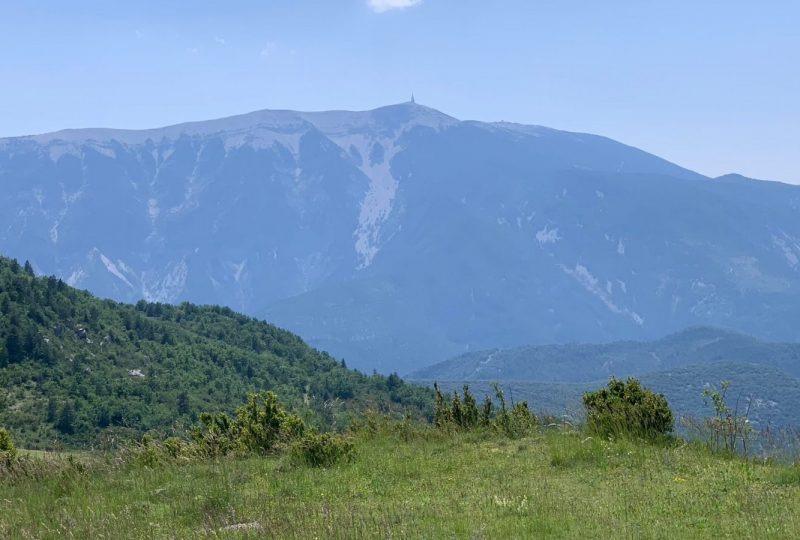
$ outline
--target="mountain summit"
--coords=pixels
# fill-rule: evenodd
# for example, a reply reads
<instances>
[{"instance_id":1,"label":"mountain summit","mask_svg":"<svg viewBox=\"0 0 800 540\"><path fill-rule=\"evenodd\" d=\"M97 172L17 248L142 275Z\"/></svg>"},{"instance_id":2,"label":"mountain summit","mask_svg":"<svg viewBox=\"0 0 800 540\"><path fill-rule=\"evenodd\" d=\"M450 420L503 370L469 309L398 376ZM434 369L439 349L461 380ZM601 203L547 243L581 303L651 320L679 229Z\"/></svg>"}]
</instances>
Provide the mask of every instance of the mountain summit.
<instances>
[{"instance_id":1,"label":"mountain summit","mask_svg":"<svg viewBox=\"0 0 800 540\"><path fill-rule=\"evenodd\" d=\"M771 339L792 340L800 317L798 266L800 259L800 187L728 177L712 180L647 153L603 137L511 123L463 122L433 109L409 102L363 112L259 111L234 117L147 130L85 129L0 140L0 251L102 296L129 301L222 303L287 327L359 368L403 372L470 350L534 343L652 338L696 323L723 326Z\"/></svg>"}]
</instances>

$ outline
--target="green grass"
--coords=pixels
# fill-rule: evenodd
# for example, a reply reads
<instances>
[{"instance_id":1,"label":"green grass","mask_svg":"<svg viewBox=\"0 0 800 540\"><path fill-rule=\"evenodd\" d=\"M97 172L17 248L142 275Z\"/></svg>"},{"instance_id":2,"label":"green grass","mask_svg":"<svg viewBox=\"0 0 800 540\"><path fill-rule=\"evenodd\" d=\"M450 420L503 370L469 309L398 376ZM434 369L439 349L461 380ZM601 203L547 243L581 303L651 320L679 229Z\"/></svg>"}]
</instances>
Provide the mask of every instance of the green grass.
<instances>
[{"instance_id":1,"label":"green grass","mask_svg":"<svg viewBox=\"0 0 800 540\"><path fill-rule=\"evenodd\" d=\"M607 442L576 433L552 431L517 440L471 434L448 436L429 431L406 440L397 435L358 436L356 461L326 469L295 467L284 457L221 460L213 463L157 466L153 469L111 464L82 467L53 467L53 472L36 478L0 479L0 537L27 538L71 536L81 538L267 537L292 538L539 538L543 537L696 538L700 537L795 538L800 530L800 468L717 456L697 446L682 444L655 446L625 441ZM241 530L224 529L239 524Z\"/></svg>"}]
</instances>

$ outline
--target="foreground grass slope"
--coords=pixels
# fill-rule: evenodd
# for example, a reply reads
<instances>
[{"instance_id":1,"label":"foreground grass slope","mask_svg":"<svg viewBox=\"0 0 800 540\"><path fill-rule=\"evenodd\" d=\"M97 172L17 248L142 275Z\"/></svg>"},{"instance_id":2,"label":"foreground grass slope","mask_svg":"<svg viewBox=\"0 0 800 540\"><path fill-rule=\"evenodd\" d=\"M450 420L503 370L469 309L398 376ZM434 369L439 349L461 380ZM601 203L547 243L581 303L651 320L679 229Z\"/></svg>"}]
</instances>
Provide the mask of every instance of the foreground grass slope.
<instances>
[{"instance_id":1,"label":"foreground grass slope","mask_svg":"<svg viewBox=\"0 0 800 540\"><path fill-rule=\"evenodd\" d=\"M683 443L656 445L625 441L608 442L568 428L544 428L521 440L476 433L445 434L434 430L397 427L360 431L356 438L356 460L321 470L292 465L285 457L226 459L200 464L164 464L148 467L91 463L102 458L85 455L86 465L71 466L56 476L0 480L0 537L23 538L54 537L67 534L82 538L263 537L296 538L529 538L538 537L701 538L705 537L796 538L800 529L800 466L759 463L716 455L699 446Z\"/></svg>"},{"instance_id":2,"label":"foreground grass slope","mask_svg":"<svg viewBox=\"0 0 800 540\"><path fill-rule=\"evenodd\" d=\"M313 349L292 333L221 307L186 304L174 306L141 302L133 306L100 299L71 287L54 277L35 277L31 268L0 256L0 425L8 428L21 447L50 448L57 444L75 447L140 436L147 431L182 433L203 412L232 411L250 392L273 389L296 411L326 427L342 428L349 425L351 414L369 409L427 414L433 399L431 391L404 383L398 376L369 376L349 369L325 353Z\"/></svg>"}]
</instances>

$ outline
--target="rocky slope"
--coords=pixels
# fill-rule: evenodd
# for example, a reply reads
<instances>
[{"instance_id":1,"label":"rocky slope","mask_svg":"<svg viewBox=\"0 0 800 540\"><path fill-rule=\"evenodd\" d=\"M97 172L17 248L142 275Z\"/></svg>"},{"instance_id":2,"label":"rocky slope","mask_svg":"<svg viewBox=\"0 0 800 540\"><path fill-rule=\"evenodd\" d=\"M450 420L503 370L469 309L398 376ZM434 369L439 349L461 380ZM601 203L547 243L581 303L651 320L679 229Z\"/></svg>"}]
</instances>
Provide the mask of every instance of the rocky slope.
<instances>
[{"instance_id":1,"label":"rocky slope","mask_svg":"<svg viewBox=\"0 0 800 540\"><path fill-rule=\"evenodd\" d=\"M800 219L800 187L733 176L711 180L634 148L601 137L514 124L461 121L420 105L408 103L365 112L324 112L262 111L230 118L142 131L92 129L0 140L0 252L31 261L38 272L59 275L70 284L113 299L224 304L287 327L356 367L403 372L470 350L527 344L657 337L690 325L708 324L746 331L762 338L792 340L800 318Z\"/></svg>"}]
</instances>

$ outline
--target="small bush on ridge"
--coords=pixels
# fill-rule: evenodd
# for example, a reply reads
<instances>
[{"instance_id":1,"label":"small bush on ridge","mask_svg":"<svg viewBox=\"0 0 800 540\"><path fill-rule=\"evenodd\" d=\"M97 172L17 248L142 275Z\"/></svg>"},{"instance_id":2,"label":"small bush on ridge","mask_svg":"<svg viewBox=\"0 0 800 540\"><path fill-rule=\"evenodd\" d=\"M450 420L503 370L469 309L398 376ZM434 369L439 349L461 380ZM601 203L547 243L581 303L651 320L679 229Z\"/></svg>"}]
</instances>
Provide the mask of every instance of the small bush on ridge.
<instances>
[{"instance_id":1,"label":"small bush on ridge","mask_svg":"<svg viewBox=\"0 0 800 540\"><path fill-rule=\"evenodd\" d=\"M487 396L480 410L467 384L463 386L463 400L457 391L453 392L452 399L447 400L437 384L434 384L435 395L434 426L443 431L468 431L478 429L487 429L496 431L512 438L523 437L539 424L536 417L529 409L526 401L516 403L509 411L504 394L499 385L494 385L498 408L496 412L492 400Z\"/></svg>"},{"instance_id":2,"label":"small bush on ridge","mask_svg":"<svg viewBox=\"0 0 800 540\"><path fill-rule=\"evenodd\" d=\"M587 416L587 426L590 431L605 437L631 435L652 440L669 434L673 428L673 415L665 397L641 386L640 382L634 378L629 378L626 382L612 377L606 388L584 394L583 401Z\"/></svg>"}]
</instances>

